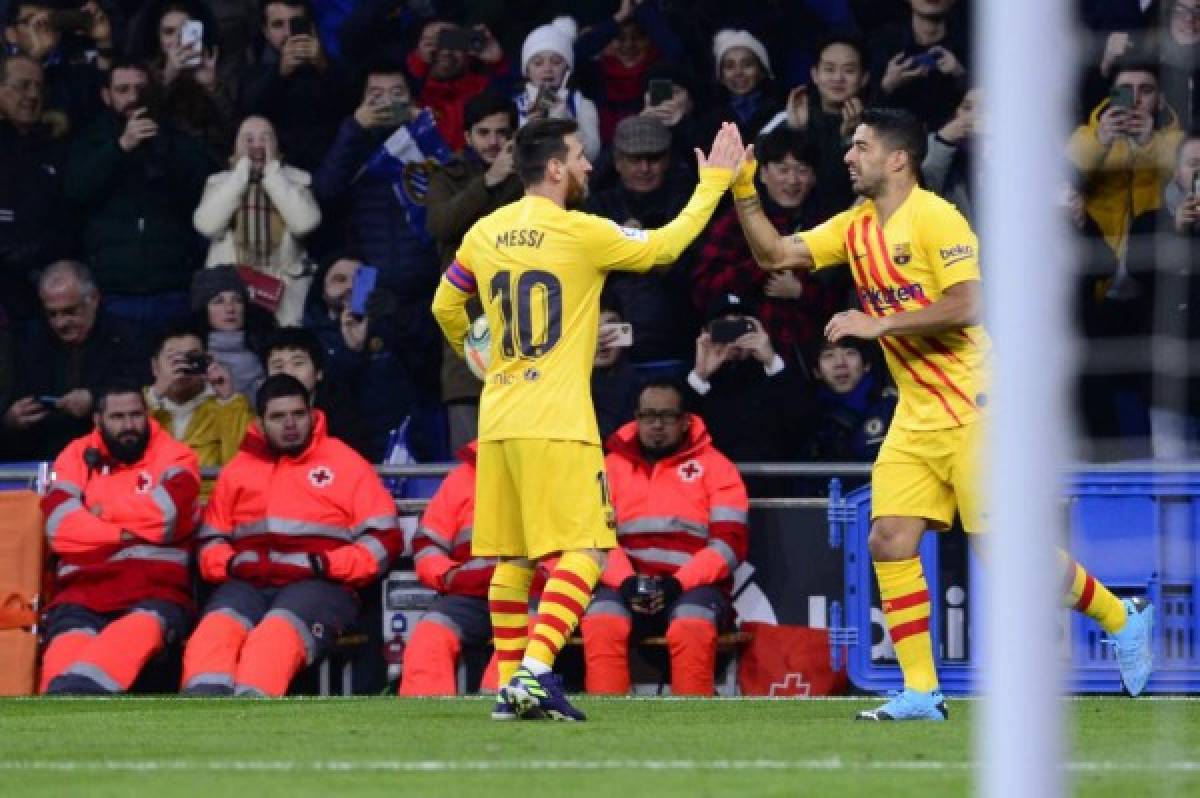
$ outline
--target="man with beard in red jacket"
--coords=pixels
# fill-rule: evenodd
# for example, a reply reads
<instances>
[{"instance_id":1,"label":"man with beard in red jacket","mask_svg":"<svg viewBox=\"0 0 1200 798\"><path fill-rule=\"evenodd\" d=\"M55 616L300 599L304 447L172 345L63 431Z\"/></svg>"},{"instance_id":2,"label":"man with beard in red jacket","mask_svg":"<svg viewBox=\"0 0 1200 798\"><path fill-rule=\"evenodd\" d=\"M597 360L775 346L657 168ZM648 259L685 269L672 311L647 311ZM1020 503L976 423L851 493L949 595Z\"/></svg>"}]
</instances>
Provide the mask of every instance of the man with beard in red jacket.
<instances>
[{"instance_id":1,"label":"man with beard in red jacket","mask_svg":"<svg viewBox=\"0 0 1200 798\"><path fill-rule=\"evenodd\" d=\"M55 479L42 502L48 545L56 560L54 596L45 621L47 644L43 657L39 692L53 694L114 694L128 691L149 659L187 633L193 614L188 567L200 480L196 455L149 418L140 386L114 384L97 390L93 415L96 430L70 443L54 462Z\"/></svg>"},{"instance_id":2,"label":"man with beard in red jacket","mask_svg":"<svg viewBox=\"0 0 1200 798\"><path fill-rule=\"evenodd\" d=\"M323 414L311 407L309 391L296 378L279 373L266 379L257 396L258 423L248 431L240 452L221 472L198 535L200 575L218 586L184 652L183 693L193 695L283 696L296 673L326 656L339 634L359 616L357 590L379 577L402 546L393 500L370 464L343 443L327 434Z\"/></svg>"}]
</instances>

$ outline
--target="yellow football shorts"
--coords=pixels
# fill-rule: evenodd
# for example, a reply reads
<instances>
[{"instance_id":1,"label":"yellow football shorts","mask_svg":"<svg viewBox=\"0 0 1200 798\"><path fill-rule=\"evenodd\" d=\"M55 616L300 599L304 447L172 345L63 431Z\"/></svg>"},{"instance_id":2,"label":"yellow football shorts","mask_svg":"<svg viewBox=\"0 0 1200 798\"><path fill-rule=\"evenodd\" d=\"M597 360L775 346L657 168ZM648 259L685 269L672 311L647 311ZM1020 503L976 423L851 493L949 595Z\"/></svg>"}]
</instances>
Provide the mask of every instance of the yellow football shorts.
<instances>
[{"instance_id":1,"label":"yellow football shorts","mask_svg":"<svg viewBox=\"0 0 1200 798\"><path fill-rule=\"evenodd\" d=\"M576 441L532 439L515 439L500 441L481 441L478 446L475 515L472 538L472 556L490 556L539 558L555 552L590 549L610 549L616 547L615 520L605 472L602 449L597 445Z\"/></svg>"},{"instance_id":2,"label":"yellow football shorts","mask_svg":"<svg viewBox=\"0 0 1200 798\"><path fill-rule=\"evenodd\" d=\"M888 432L872 470L872 519L885 516L923 517L944 528L952 524L957 510L961 517L964 530L969 533L983 532L983 471L981 457L985 426L981 420L963 426L949 429L920 431L892 427Z\"/></svg>"}]
</instances>

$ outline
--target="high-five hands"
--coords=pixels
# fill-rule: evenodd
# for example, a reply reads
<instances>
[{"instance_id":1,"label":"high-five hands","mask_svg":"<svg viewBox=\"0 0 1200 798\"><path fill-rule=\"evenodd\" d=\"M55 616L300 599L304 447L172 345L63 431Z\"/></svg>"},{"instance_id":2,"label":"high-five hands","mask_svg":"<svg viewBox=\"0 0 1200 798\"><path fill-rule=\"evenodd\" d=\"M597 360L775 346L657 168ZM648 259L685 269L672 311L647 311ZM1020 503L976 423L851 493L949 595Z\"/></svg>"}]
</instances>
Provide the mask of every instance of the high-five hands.
<instances>
[{"instance_id":1,"label":"high-five hands","mask_svg":"<svg viewBox=\"0 0 1200 798\"><path fill-rule=\"evenodd\" d=\"M716 135L708 155L698 148L695 151L699 168L713 168L726 169L735 173L745 154L745 150L738 128L732 123L724 122Z\"/></svg>"}]
</instances>

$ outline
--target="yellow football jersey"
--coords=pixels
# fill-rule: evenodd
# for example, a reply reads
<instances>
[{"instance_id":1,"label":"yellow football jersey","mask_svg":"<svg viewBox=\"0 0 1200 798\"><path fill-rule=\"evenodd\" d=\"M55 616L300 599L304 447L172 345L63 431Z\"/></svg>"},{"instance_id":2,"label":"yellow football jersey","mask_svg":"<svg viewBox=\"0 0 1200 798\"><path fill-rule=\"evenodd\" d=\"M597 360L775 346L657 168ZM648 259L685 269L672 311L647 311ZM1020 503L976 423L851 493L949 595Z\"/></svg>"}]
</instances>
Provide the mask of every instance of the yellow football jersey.
<instances>
[{"instance_id":1,"label":"yellow football jersey","mask_svg":"<svg viewBox=\"0 0 1200 798\"><path fill-rule=\"evenodd\" d=\"M867 200L808 231L795 234L810 248L816 269L848 262L863 312L878 317L920 309L937 300L948 286L980 278L977 239L964 218L952 205L933 193L916 187L882 227L873 201ZM892 424L904 429L931 430L961 426L977 418L987 399L986 361L991 342L982 326L972 326L936 335L891 335L880 338L889 369L899 387L899 404Z\"/></svg>"},{"instance_id":2,"label":"yellow football jersey","mask_svg":"<svg viewBox=\"0 0 1200 798\"><path fill-rule=\"evenodd\" d=\"M450 344L461 353L468 322L464 303L478 290L491 333L491 359L480 404L479 441L531 438L600 442L589 386L599 327L599 298L607 270L646 272L656 265L672 263L706 224L733 175L730 170L703 168L699 186L680 216L659 230L630 230L595 215L565 210L549 199L529 195L484 217L471 228L437 289L432 310Z\"/></svg>"}]
</instances>

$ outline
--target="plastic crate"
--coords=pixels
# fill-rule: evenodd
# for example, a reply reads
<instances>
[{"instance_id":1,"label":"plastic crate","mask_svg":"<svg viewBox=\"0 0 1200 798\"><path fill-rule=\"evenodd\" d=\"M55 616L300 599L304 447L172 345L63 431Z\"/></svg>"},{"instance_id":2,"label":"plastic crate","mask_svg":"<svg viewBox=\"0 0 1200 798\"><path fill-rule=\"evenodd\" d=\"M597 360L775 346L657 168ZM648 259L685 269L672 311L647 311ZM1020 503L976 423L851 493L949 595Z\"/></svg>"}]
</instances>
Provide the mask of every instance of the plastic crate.
<instances>
[{"instance_id":1,"label":"plastic crate","mask_svg":"<svg viewBox=\"0 0 1200 798\"><path fill-rule=\"evenodd\" d=\"M1200 579L1200 472L1159 473L1130 471L1126 472L1084 472L1070 478L1064 486L1071 553L1095 576L1119 595L1147 595L1155 605L1154 670L1146 693L1200 693L1200 615L1195 611ZM866 542L870 527L870 488L865 486L843 497L831 495L830 522L832 540L843 542L845 574L845 627L857 630L857 640L846 649L849 678L859 688L881 692L901 688L902 678L896 660L873 655L872 646L882 633L874 577ZM970 616L970 597L962 607L948 607L945 586L940 583L940 535L928 534L919 548L931 596L931 639L943 690L951 695L971 692L977 674L970 647L977 625ZM1068 688L1075 692L1118 693L1121 687L1113 649L1096 623L1082 614L1063 610L1063 655L1069 667ZM962 623L966 641L961 658L947 655L947 632ZM964 581L967 586L980 583L971 577L977 566L971 559ZM960 618L947 616L947 612L965 612Z\"/></svg>"}]
</instances>

